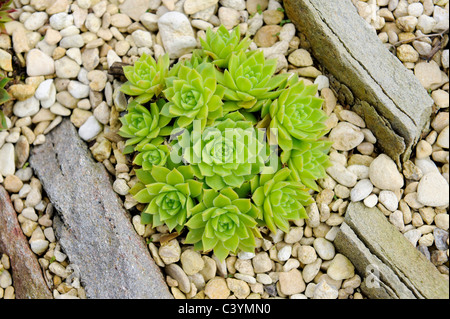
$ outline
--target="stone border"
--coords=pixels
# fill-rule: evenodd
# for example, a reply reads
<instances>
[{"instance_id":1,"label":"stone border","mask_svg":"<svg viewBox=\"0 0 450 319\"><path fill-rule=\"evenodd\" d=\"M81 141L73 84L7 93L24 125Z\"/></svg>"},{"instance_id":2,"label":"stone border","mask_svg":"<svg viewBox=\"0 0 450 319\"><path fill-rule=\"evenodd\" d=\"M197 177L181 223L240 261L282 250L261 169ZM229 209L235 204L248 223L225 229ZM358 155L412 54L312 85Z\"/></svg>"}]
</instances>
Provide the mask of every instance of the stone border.
<instances>
[{"instance_id":1,"label":"stone border","mask_svg":"<svg viewBox=\"0 0 450 319\"><path fill-rule=\"evenodd\" d=\"M381 150L395 160L399 164L409 158L412 148L418 141L429 120L433 101L420 83L410 71L406 69L398 59L390 53L367 24L359 15L350 0L285 0L284 3L287 14L297 27L306 37L310 43L315 58L342 84L334 87L341 101L351 105L358 114L363 117L367 125L376 135Z\"/></svg>"}]
</instances>

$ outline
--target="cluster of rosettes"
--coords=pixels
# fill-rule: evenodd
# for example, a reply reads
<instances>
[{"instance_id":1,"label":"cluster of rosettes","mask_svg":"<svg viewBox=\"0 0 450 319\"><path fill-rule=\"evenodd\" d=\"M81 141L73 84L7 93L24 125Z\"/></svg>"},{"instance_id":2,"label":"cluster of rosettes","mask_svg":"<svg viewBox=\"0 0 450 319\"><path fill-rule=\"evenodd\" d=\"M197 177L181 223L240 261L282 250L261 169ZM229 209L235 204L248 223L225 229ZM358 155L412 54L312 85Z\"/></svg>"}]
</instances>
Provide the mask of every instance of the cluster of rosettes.
<instances>
[{"instance_id":1,"label":"cluster of rosettes","mask_svg":"<svg viewBox=\"0 0 450 319\"><path fill-rule=\"evenodd\" d=\"M172 66L167 55L160 57L157 63L150 55L144 55L133 65L124 69L128 81L122 87L122 91L130 97L127 113L121 118L122 126L119 134L127 139L125 153L133 155L138 181L130 191L136 200L147 205L141 214L141 222L155 227L163 225L180 233L187 230L185 243L194 244L195 248L206 252L211 250L222 261L232 252L244 251L253 252L255 248L255 237L260 237L260 227L266 227L271 231L289 231L289 222L308 217L304 208L314 202L308 190L319 190L315 180L325 177L325 170L329 164L328 153L331 143L323 137L327 132L325 113L321 110L322 100L316 97L317 86L307 86L293 73L275 74L277 60L266 60L262 51L248 51L251 41L248 37L241 39L239 27L230 32L223 25L214 32L208 29L205 39L200 40L202 48L194 51L190 60L180 61Z\"/></svg>"}]
</instances>

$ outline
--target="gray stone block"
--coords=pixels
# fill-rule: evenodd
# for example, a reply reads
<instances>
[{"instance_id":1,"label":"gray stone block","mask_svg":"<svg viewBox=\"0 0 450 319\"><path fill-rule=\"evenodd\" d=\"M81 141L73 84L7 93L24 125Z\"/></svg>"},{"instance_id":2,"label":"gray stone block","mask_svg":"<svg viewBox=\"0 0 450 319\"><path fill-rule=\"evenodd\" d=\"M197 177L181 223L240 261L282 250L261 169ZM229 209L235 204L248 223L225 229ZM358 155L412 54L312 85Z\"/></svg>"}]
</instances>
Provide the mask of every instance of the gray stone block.
<instances>
[{"instance_id":1,"label":"gray stone block","mask_svg":"<svg viewBox=\"0 0 450 319\"><path fill-rule=\"evenodd\" d=\"M426 257L421 254L386 218L378 208L367 208L361 203L351 203L347 210L345 220L334 242L337 249L350 259L359 273L365 277L361 288L370 298L415 299L449 299L449 282Z\"/></svg>"},{"instance_id":2,"label":"gray stone block","mask_svg":"<svg viewBox=\"0 0 450 319\"><path fill-rule=\"evenodd\" d=\"M377 137L380 148L398 163L409 158L412 148L417 142L429 119L433 102L421 84L383 44L378 38L376 34L358 14L356 9L350 0L284 0L284 5L288 16L301 33L305 35L310 43L314 56L338 82L333 88L336 92L342 103L350 104L356 112L364 118L367 125Z\"/></svg>"},{"instance_id":3,"label":"gray stone block","mask_svg":"<svg viewBox=\"0 0 450 319\"><path fill-rule=\"evenodd\" d=\"M149 299L172 298L159 268L152 259L143 239L135 231L131 223L131 217L125 209L118 195L113 191L110 178L104 166L93 159L87 145L80 139L76 130L69 120L64 120L61 124L46 136L46 142L32 150L30 158L30 165L40 180L50 200L57 211L57 215L54 221L55 225L56 235L71 263L76 265L80 272L81 280L85 286L87 298L133 299L144 298Z\"/></svg>"}]
</instances>

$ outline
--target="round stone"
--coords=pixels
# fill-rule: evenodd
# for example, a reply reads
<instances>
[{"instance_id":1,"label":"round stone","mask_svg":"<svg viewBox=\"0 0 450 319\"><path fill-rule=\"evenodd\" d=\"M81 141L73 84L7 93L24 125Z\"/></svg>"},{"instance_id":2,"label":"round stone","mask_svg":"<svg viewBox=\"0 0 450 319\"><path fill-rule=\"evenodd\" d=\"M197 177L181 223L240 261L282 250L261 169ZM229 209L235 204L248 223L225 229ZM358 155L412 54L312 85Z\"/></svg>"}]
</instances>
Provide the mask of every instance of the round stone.
<instances>
[{"instance_id":1,"label":"round stone","mask_svg":"<svg viewBox=\"0 0 450 319\"><path fill-rule=\"evenodd\" d=\"M191 249L188 249L181 254L181 261L182 267L185 272L188 276L193 275L203 269L204 265L205 267L204 261L199 253Z\"/></svg>"},{"instance_id":2,"label":"round stone","mask_svg":"<svg viewBox=\"0 0 450 319\"><path fill-rule=\"evenodd\" d=\"M321 259L326 260L331 260L334 258L335 254L335 248L333 244L329 241L323 238L316 238L313 243L313 245L317 253L320 257Z\"/></svg>"},{"instance_id":3,"label":"round stone","mask_svg":"<svg viewBox=\"0 0 450 319\"><path fill-rule=\"evenodd\" d=\"M384 154L380 154L377 158L374 159L370 165L369 170L369 176L370 180L374 186L383 190L390 190L395 191L402 188L404 184L403 176L399 172L395 163L390 157Z\"/></svg>"},{"instance_id":4,"label":"round stone","mask_svg":"<svg viewBox=\"0 0 450 319\"><path fill-rule=\"evenodd\" d=\"M351 278L355 275L354 270L355 270L353 265L348 258L341 254L336 254L330 265L327 270L327 273L332 279L337 280L343 280Z\"/></svg>"},{"instance_id":5,"label":"round stone","mask_svg":"<svg viewBox=\"0 0 450 319\"><path fill-rule=\"evenodd\" d=\"M417 190L417 200L422 204L426 206L436 207L441 206L447 206L449 203L449 185L443 176L438 172L429 172L423 176L419 183Z\"/></svg>"},{"instance_id":6,"label":"round stone","mask_svg":"<svg viewBox=\"0 0 450 319\"><path fill-rule=\"evenodd\" d=\"M332 147L337 150L342 151L348 151L353 149L363 142L364 138L364 134L361 131L361 129L354 125L346 122L340 122L336 127L332 129L329 135L330 140L334 142Z\"/></svg>"},{"instance_id":7,"label":"round stone","mask_svg":"<svg viewBox=\"0 0 450 319\"><path fill-rule=\"evenodd\" d=\"M229 297L230 293L230 289L229 289L225 279L221 277L216 277L212 279L206 284L204 292L205 292L206 297L207 296L211 299L226 299Z\"/></svg>"}]
</instances>

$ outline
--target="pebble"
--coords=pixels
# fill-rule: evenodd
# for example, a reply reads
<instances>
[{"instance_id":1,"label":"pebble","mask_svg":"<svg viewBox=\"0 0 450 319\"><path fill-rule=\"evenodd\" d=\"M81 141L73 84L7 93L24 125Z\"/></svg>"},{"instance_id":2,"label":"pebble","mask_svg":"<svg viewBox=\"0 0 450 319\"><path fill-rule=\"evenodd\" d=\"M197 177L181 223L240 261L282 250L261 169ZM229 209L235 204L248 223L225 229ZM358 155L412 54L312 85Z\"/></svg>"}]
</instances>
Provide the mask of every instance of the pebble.
<instances>
[{"instance_id":1,"label":"pebble","mask_svg":"<svg viewBox=\"0 0 450 319\"><path fill-rule=\"evenodd\" d=\"M337 299L339 294L338 289L328 284L326 280L321 280L315 287L313 297L313 299Z\"/></svg>"},{"instance_id":2,"label":"pebble","mask_svg":"<svg viewBox=\"0 0 450 319\"><path fill-rule=\"evenodd\" d=\"M230 290L225 279L221 277L216 277L212 279L206 284L204 292L206 296L207 296L211 299L226 299L228 298L230 294Z\"/></svg>"},{"instance_id":3,"label":"pebble","mask_svg":"<svg viewBox=\"0 0 450 319\"><path fill-rule=\"evenodd\" d=\"M171 59L176 59L188 53L197 46L197 42L195 38L193 30L188 19L184 14L177 12L168 12L161 16L158 21L158 25L161 37L165 50L169 55Z\"/></svg>"},{"instance_id":4,"label":"pebble","mask_svg":"<svg viewBox=\"0 0 450 319\"><path fill-rule=\"evenodd\" d=\"M414 73L417 78L426 90L431 89L435 85L442 82L442 76L441 71L439 65L435 61L431 60L430 62L425 62L425 61L417 63L414 68Z\"/></svg>"},{"instance_id":5,"label":"pebble","mask_svg":"<svg viewBox=\"0 0 450 319\"><path fill-rule=\"evenodd\" d=\"M281 293L288 296L301 293L306 290L306 285L303 279L302 274L298 269L293 269L288 272L279 272L279 285Z\"/></svg>"},{"instance_id":6,"label":"pebble","mask_svg":"<svg viewBox=\"0 0 450 319\"><path fill-rule=\"evenodd\" d=\"M278 37L277 35L281 30L283 28L278 25L266 25L259 29L256 33L253 39L255 43L256 43L258 47L265 47L263 48L271 47L278 41Z\"/></svg>"},{"instance_id":7,"label":"pebble","mask_svg":"<svg viewBox=\"0 0 450 319\"><path fill-rule=\"evenodd\" d=\"M371 194L373 189L373 185L369 179L362 179L361 181L360 179L352 189L350 193L350 197L352 202L357 202L365 199Z\"/></svg>"},{"instance_id":8,"label":"pebble","mask_svg":"<svg viewBox=\"0 0 450 319\"><path fill-rule=\"evenodd\" d=\"M166 265L165 270L167 274L178 282L178 286L180 290L184 293L189 293L191 289L190 281L188 277L181 267L178 265L173 263L173 264Z\"/></svg>"},{"instance_id":9,"label":"pebble","mask_svg":"<svg viewBox=\"0 0 450 319\"><path fill-rule=\"evenodd\" d=\"M175 263L179 261L181 256L181 248L177 240L173 239L168 242L160 247L158 253L162 260L165 264L170 264Z\"/></svg>"},{"instance_id":10,"label":"pebble","mask_svg":"<svg viewBox=\"0 0 450 319\"><path fill-rule=\"evenodd\" d=\"M330 140L333 141L333 148L340 151L347 151L351 150L356 147L364 141L364 135L359 128L354 125L350 123L344 122L340 122L336 127L332 129L329 135Z\"/></svg>"},{"instance_id":11,"label":"pebble","mask_svg":"<svg viewBox=\"0 0 450 319\"><path fill-rule=\"evenodd\" d=\"M401 211L398 210L389 215L389 220L399 231L403 231L405 226L404 224L404 220L403 215Z\"/></svg>"},{"instance_id":12,"label":"pebble","mask_svg":"<svg viewBox=\"0 0 450 319\"><path fill-rule=\"evenodd\" d=\"M5 289L10 286L12 286L12 277L9 271L5 269L2 269L4 270L0 272L0 287L4 289Z\"/></svg>"},{"instance_id":13,"label":"pebble","mask_svg":"<svg viewBox=\"0 0 450 319\"><path fill-rule=\"evenodd\" d=\"M378 196L376 194L372 194L365 198L363 202L366 207L371 208L376 206L378 202Z\"/></svg>"},{"instance_id":14,"label":"pebble","mask_svg":"<svg viewBox=\"0 0 450 319\"><path fill-rule=\"evenodd\" d=\"M74 21L74 16L70 15L65 12L63 12L52 15L49 20L50 24L51 27L56 30L61 30L72 25Z\"/></svg>"},{"instance_id":15,"label":"pebble","mask_svg":"<svg viewBox=\"0 0 450 319\"><path fill-rule=\"evenodd\" d=\"M201 270L202 270L205 265L204 261L199 253L190 249L188 249L181 254L181 264L184 271L188 276L197 273Z\"/></svg>"},{"instance_id":16,"label":"pebble","mask_svg":"<svg viewBox=\"0 0 450 319\"><path fill-rule=\"evenodd\" d=\"M33 76L50 75L55 72L55 63L52 58L44 53L38 49L31 49L27 54L26 59L27 75L31 77Z\"/></svg>"},{"instance_id":17,"label":"pebble","mask_svg":"<svg viewBox=\"0 0 450 319\"><path fill-rule=\"evenodd\" d=\"M436 141L436 145L440 147L448 149L449 147L449 126L446 126L439 134Z\"/></svg>"},{"instance_id":18,"label":"pebble","mask_svg":"<svg viewBox=\"0 0 450 319\"><path fill-rule=\"evenodd\" d=\"M24 23L23 26L28 30L33 31L37 30L43 26L47 20L49 15L45 12L33 12Z\"/></svg>"},{"instance_id":19,"label":"pebble","mask_svg":"<svg viewBox=\"0 0 450 319\"><path fill-rule=\"evenodd\" d=\"M449 106L449 93L443 90L442 90L438 89L440 90L436 90L431 93L431 97L433 98L434 102L438 108L448 108Z\"/></svg>"},{"instance_id":20,"label":"pebble","mask_svg":"<svg viewBox=\"0 0 450 319\"><path fill-rule=\"evenodd\" d=\"M312 58L310 54L307 50L303 49L298 49L294 51L289 55L288 60L291 64L297 67L303 67L312 66L313 62Z\"/></svg>"},{"instance_id":21,"label":"pebble","mask_svg":"<svg viewBox=\"0 0 450 319\"><path fill-rule=\"evenodd\" d=\"M327 275L331 277L334 280L343 280L352 278L355 274L354 270L355 270L353 265L348 258L341 254L336 254L336 255L331 262L327 270Z\"/></svg>"},{"instance_id":22,"label":"pebble","mask_svg":"<svg viewBox=\"0 0 450 319\"><path fill-rule=\"evenodd\" d=\"M40 107L39 99L38 101L34 96L33 96L28 99L23 101L20 101L16 102L13 108L13 113L18 117L26 117L35 115L39 111Z\"/></svg>"},{"instance_id":23,"label":"pebble","mask_svg":"<svg viewBox=\"0 0 450 319\"><path fill-rule=\"evenodd\" d=\"M7 175L4 180L3 182L5 189L11 193L18 193L22 187L23 186L23 182L16 176L14 175Z\"/></svg>"},{"instance_id":24,"label":"pebble","mask_svg":"<svg viewBox=\"0 0 450 319\"><path fill-rule=\"evenodd\" d=\"M403 177L398 171L395 162L388 156L384 154L380 154L377 158L374 159L370 165L369 170L369 176L370 180L374 186L383 190L388 190L395 191L402 188L404 184Z\"/></svg>"},{"instance_id":25,"label":"pebble","mask_svg":"<svg viewBox=\"0 0 450 319\"><path fill-rule=\"evenodd\" d=\"M222 24L229 30L233 28L239 24L240 22L241 17L241 13L237 10L225 7L221 7L218 12L218 16L221 24Z\"/></svg>"},{"instance_id":26,"label":"pebble","mask_svg":"<svg viewBox=\"0 0 450 319\"><path fill-rule=\"evenodd\" d=\"M327 167L326 171L330 176L340 184L345 186L348 187L352 187L356 185L357 181L357 176L351 172L343 165L339 163L335 162L331 162L333 166Z\"/></svg>"},{"instance_id":27,"label":"pebble","mask_svg":"<svg viewBox=\"0 0 450 319\"><path fill-rule=\"evenodd\" d=\"M449 235L448 231L443 230L438 228L435 228L433 231L433 235L435 244L437 249L443 251L449 250L448 249L448 241Z\"/></svg>"},{"instance_id":28,"label":"pebble","mask_svg":"<svg viewBox=\"0 0 450 319\"><path fill-rule=\"evenodd\" d=\"M448 231L449 229L449 216L448 214L440 213L442 214L437 214L434 219L435 223L435 224L437 227Z\"/></svg>"},{"instance_id":29,"label":"pebble","mask_svg":"<svg viewBox=\"0 0 450 319\"><path fill-rule=\"evenodd\" d=\"M384 190L379 193L378 198L379 202L387 209L393 212L393 211L397 210L398 206L398 199L394 192Z\"/></svg>"},{"instance_id":30,"label":"pebble","mask_svg":"<svg viewBox=\"0 0 450 319\"><path fill-rule=\"evenodd\" d=\"M102 130L102 126L97 120L94 116L90 116L82 126L80 127L78 132L81 138L86 141L89 141L96 137L101 131Z\"/></svg>"},{"instance_id":31,"label":"pebble","mask_svg":"<svg viewBox=\"0 0 450 319\"><path fill-rule=\"evenodd\" d=\"M185 13L190 15L206 9L217 4L220 0L204 0L200 1L196 0L186 0L183 7Z\"/></svg>"},{"instance_id":32,"label":"pebble","mask_svg":"<svg viewBox=\"0 0 450 319\"><path fill-rule=\"evenodd\" d=\"M333 244L329 241L323 238L316 238L313 243L313 245L317 253L323 261L324 260L331 260L334 258L335 254L335 249Z\"/></svg>"},{"instance_id":33,"label":"pebble","mask_svg":"<svg viewBox=\"0 0 450 319\"><path fill-rule=\"evenodd\" d=\"M298 248L298 258L300 262L306 265L310 264L316 261L317 259L317 254L315 250L312 246L304 245L303 245Z\"/></svg>"},{"instance_id":34,"label":"pebble","mask_svg":"<svg viewBox=\"0 0 450 319\"><path fill-rule=\"evenodd\" d=\"M228 288L229 288L231 292L233 292L235 297L239 299L245 299L249 296L251 291L249 286L246 282L232 278L227 278L226 280Z\"/></svg>"},{"instance_id":35,"label":"pebble","mask_svg":"<svg viewBox=\"0 0 450 319\"><path fill-rule=\"evenodd\" d=\"M259 273L263 273L268 272L272 270L272 262L269 256L266 252L263 252L256 254L252 261L254 272L258 274Z\"/></svg>"},{"instance_id":36,"label":"pebble","mask_svg":"<svg viewBox=\"0 0 450 319\"><path fill-rule=\"evenodd\" d=\"M131 25L132 21L128 15L121 13L117 13L112 15L111 16L111 25L117 28L126 28Z\"/></svg>"},{"instance_id":37,"label":"pebble","mask_svg":"<svg viewBox=\"0 0 450 319\"><path fill-rule=\"evenodd\" d=\"M411 243L415 248L417 245L418 240L420 239L422 235L419 230L415 229L413 229L404 233L404 235Z\"/></svg>"},{"instance_id":38,"label":"pebble","mask_svg":"<svg viewBox=\"0 0 450 319\"><path fill-rule=\"evenodd\" d=\"M420 181L418 186L417 193L417 201L426 206L436 207L441 206L447 206L449 203L449 185L443 176L438 172L430 172L425 174Z\"/></svg>"},{"instance_id":39,"label":"pebble","mask_svg":"<svg viewBox=\"0 0 450 319\"><path fill-rule=\"evenodd\" d=\"M60 59L56 61L55 60L55 65L56 75L60 78L65 79L76 78L79 72L80 72L80 68L79 64L75 61L68 57L65 56Z\"/></svg>"},{"instance_id":40,"label":"pebble","mask_svg":"<svg viewBox=\"0 0 450 319\"><path fill-rule=\"evenodd\" d=\"M77 99L81 99L85 98L89 96L89 91L90 87L87 85L83 84L80 82L73 80L71 81L70 81L68 86L67 89L70 94L75 98Z\"/></svg>"},{"instance_id":41,"label":"pebble","mask_svg":"<svg viewBox=\"0 0 450 319\"><path fill-rule=\"evenodd\" d=\"M291 257L292 251L292 246L288 245L286 245L278 251L277 256L278 260L284 262L282 261L286 261Z\"/></svg>"},{"instance_id":42,"label":"pebble","mask_svg":"<svg viewBox=\"0 0 450 319\"><path fill-rule=\"evenodd\" d=\"M132 33L132 37L135 44L138 48L145 47L152 47L153 43L152 42L152 37L150 32L141 30L137 30Z\"/></svg>"}]
</instances>

